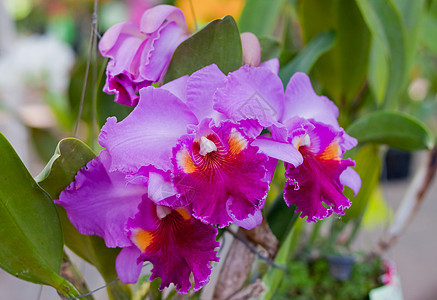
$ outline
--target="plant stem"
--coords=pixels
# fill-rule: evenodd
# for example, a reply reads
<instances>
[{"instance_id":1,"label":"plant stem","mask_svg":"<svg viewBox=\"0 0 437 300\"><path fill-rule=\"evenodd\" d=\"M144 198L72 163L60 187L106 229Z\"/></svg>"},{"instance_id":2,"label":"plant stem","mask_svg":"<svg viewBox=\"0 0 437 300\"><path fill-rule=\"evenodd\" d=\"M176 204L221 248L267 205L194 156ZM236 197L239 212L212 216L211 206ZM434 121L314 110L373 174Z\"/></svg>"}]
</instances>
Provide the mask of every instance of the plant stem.
<instances>
[{"instance_id":1,"label":"plant stem","mask_svg":"<svg viewBox=\"0 0 437 300\"><path fill-rule=\"evenodd\" d=\"M76 286L80 292L80 295L84 294L89 292L89 289L82 275L75 265L73 264L67 254L64 252L63 262L61 266L61 275L65 278L69 280L67 281L75 285ZM84 299L92 300L95 298L91 295L87 297L84 297Z\"/></svg>"}]
</instances>

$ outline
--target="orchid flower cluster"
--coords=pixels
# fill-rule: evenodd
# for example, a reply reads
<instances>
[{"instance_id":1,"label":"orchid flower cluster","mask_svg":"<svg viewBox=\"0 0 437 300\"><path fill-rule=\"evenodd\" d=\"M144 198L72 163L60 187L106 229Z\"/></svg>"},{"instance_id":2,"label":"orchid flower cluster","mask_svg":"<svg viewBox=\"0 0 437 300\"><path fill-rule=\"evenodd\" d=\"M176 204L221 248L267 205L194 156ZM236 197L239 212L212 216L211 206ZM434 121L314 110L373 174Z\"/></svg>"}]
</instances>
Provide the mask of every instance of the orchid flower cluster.
<instances>
[{"instance_id":1,"label":"orchid flower cluster","mask_svg":"<svg viewBox=\"0 0 437 300\"><path fill-rule=\"evenodd\" d=\"M122 283L135 283L138 279L144 262L151 262L153 266L151 280L158 277L162 278L161 289L173 283L179 293L187 293L192 286L190 275L194 280L194 291L208 283L211 272L211 262L218 261L216 236L219 228L234 224L250 230L261 223L263 208L276 165L282 160L285 164L285 184L283 195L287 206L294 205L302 218L306 217L308 222L317 222L335 213L342 215L351 203L343 194L344 184L357 193L360 187L360 178L352 168L354 162L341 156L358 142L346 133L337 123L338 109L328 98L316 94L307 75L297 72L290 80L285 90L278 74L279 64L277 58L260 64L253 50L244 43L247 38L242 38L245 65L226 75L214 64L160 86L175 48L189 36L184 16L181 10L173 6L161 5L145 11L139 25L128 21L114 26L103 35L99 45L100 52L109 59L105 92L114 95L117 103L134 106L133 112L120 122L114 117L108 118L100 133L99 142L103 149L98 156L79 171L71 185L61 193L56 203L65 208L72 223L83 234L98 235L104 239L107 246L123 248L115 261L117 272Z\"/></svg>"}]
</instances>

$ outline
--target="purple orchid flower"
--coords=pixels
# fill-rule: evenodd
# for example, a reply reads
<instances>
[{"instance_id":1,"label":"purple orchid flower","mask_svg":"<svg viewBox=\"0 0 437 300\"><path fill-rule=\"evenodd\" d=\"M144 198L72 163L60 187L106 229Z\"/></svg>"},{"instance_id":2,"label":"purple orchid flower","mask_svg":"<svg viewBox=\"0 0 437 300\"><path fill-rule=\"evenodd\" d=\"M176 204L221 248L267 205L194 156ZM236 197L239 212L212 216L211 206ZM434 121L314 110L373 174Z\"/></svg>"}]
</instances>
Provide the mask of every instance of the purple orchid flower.
<instances>
[{"instance_id":1,"label":"purple orchid flower","mask_svg":"<svg viewBox=\"0 0 437 300\"><path fill-rule=\"evenodd\" d=\"M69 219L81 234L94 234L102 237L108 247L119 247L123 248L117 258L116 263L116 270L121 281L126 284L137 282L144 261L150 261L153 265L151 280L157 277L162 277L161 290L173 282L179 293L187 293L191 285L189 278L192 272L195 283L194 290L199 289L208 283L211 270L210 261L219 261L215 249L220 244L214 240L218 230L210 225L204 224L192 217L189 208L183 207L169 207L155 204L149 197L150 187L145 183L157 180L150 177L145 181L139 179L135 180L118 171L110 172L111 157L107 151L103 150L98 157L91 161L78 172L73 183L61 193L59 199L54 201L66 209Z\"/></svg>"},{"instance_id":2,"label":"purple orchid flower","mask_svg":"<svg viewBox=\"0 0 437 300\"><path fill-rule=\"evenodd\" d=\"M337 122L338 110L334 103L325 97L316 95L306 74L297 72L290 80L285 93L285 108L282 122L287 130L286 141L294 146L303 155L304 163L298 167L285 163L286 171L285 175L288 179L284 191L284 199L288 205L294 204L301 213L302 218L307 216L308 222L324 219L333 213L344 215L344 210L350 207L351 203L343 194L344 185L349 186L357 194L362 183L359 176L351 167L356 164L350 159L342 159L343 153L357 145L357 141L344 132ZM279 139L283 138L283 133L274 134Z\"/></svg>"},{"instance_id":3,"label":"purple orchid flower","mask_svg":"<svg viewBox=\"0 0 437 300\"><path fill-rule=\"evenodd\" d=\"M218 112L213 108L217 90L225 85L227 78L214 64L187 76L182 77L159 88L147 87L141 90L139 102L130 115L120 122L113 117L108 119L99 137L100 143L105 149L76 175L75 181L62 193L56 203L64 207L73 225L83 234L95 234L103 237L108 247L123 247L117 259L116 266L120 279L125 283L137 282L143 261L153 262L152 278L162 277L162 288L173 282L180 293L186 293L190 286L189 277L192 272L197 290L208 282L210 273L210 261L217 261L214 237L218 231L209 224L223 227L232 222L250 230L262 222L261 212L277 160L258 151L258 147L251 144L263 129L260 121L249 118L236 122L226 119L224 114ZM272 88L266 83L260 93L267 96ZM261 74L273 74L269 69L259 67ZM289 162L297 166L300 162L290 155ZM251 78L239 77L241 83Z\"/></svg>"},{"instance_id":4,"label":"purple orchid flower","mask_svg":"<svg viewBox=\"0 0 437 300\"><path fill-rule=\"evenodd\" d=\"M343 194L344 185L348 186L357 194L360 188L361 182L358 174L350 167L355 165L353 161L342 159L343 154L357 144L356 140L345 133L337 121L338 109L328 98L316 95L312 87L308 76L302 73L297 73L291 78L284 95L282 85L276 75L263 68L257 68L246 66L228 75L226 84L215 92L214 108L234 121L241 122L250 119L257 119L262 126L269 128L270 134L260 136L251 144L259 147L260 151L271 157L285 162L287 182L284 191L284 198L288 206L292 204L297 206L296 212L302 212L301 217L307 216L307 222L323 219L333 213L344 214L344 209L350 207L351 203ZM251 105L247 105L243 114L240 107L244 104L249 95L255 95ZM259 90L264 89L265 81L270 83L268 94ZM250 78L243 82L239 78Z\"/></svg>"},{"instance_id":5,"label":"purple orchid flower","mask_svg":"<svg viewBox=\"0 0 437 300\"><path fill-rule=\"evenodd\" d=\"M199 70L190 76L185 76L158 88L148 87L141 90L139 103L132 113L118 124L115 118L109 118L99 138L101 145L106 148L112 158L111 171L121 171L126 173L137 174L143 167L152 166L162 172L171 174L175 197L178 205L187 205L191 207L194 217L205 223L224 227L232 222L245 228L250 229L260 224L262 220L261 209L263 207L276 161L259 152L257 147L250 144L263 129L259 124L255 126L249 122L236 123L225 119L224 115L214 110L213 98L217 89L224 84L226 77L215 64ZM265 84L267 95L270 84ZM155 203L163 200L157 197ZM166 204L174 206L166 199Z\"/></svg>"},{"instance_id":6,"label":"purple orchid flower","mask_svg":"<svg viewBox=\"0 0 437 300\"><path fill-rule=\"evenodd\" d=\"M164 76L172 55L177 46L188 37L188 31L184 15L180 9L169 5L159 5L145 11L139 25L131 21L118 24L113 26L105 32L99 44L99 50L103 56L110 58L106 71L107 77L103 91L109 94L115 94L115 101L124 105L135 106L138 102L138 91L142 88L150 85L155 82L161 82Z\"/></svg>"}]
</instances>

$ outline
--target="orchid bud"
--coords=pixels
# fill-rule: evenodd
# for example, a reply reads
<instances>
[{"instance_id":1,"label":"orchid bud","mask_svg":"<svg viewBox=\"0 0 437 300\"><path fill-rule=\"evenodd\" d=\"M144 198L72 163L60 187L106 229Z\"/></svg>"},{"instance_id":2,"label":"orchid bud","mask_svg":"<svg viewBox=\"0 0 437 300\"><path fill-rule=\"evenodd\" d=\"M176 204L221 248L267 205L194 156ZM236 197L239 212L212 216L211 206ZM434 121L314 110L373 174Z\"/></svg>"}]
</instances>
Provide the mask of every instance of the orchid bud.
<instances>
[{"instance_id":1,"label":"orchid bud","mask_svg":"<svg viewBox=\"0 0 437 300\"><path fill-rule=\"evenodd\" d=\"M253 66L257 66L260 64L261 58L261 47L257 37L252 33L248 32L247 32L240 34L242 44L243 54L243 63L246 64Z\"/></svg>"}]
</instances>

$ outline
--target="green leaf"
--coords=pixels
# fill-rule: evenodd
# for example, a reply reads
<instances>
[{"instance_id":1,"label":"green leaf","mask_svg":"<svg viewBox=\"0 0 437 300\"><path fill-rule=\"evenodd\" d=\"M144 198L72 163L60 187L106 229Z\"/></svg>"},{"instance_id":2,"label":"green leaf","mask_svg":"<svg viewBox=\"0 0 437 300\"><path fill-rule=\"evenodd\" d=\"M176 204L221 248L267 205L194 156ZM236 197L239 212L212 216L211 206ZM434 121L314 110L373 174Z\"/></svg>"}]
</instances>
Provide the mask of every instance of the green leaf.
<instances>
[{"instance_id":1,"label":"green leaf","mask_svg":"<svg viewBox=\"0 0 437 300\"><path fill-rule=\"evenodd\" d=\"M409 71L413 63L417 53L418 47L419 36L420 26L422 22L425 9L425 0L417 0L413 1L407 0L394 0L394 3L397 7L401 15L405 29L406 46L407 72Z\"/></svg>"},{"instance_id":2,"label":"green leaf","mask_svg":"<svg viewBox=\"0 0 437 300\"><path fill-rule=\"evenodd\" d=\"M373 39L372 42L370 55L369 66L369 76L368 74L369 85L376 99L378 106L382 105L384 101L387 88L389 71L388 68L389 60L384 48L382 42L377 39Z\"/></svg>"},{"instance_id":3,"label":"green leaf","mask_svg":"<svg viewBox=\"0 0 437 300\"><path fill-rule=\"evenodd\" d=\"M60 193L73 181L76 174L86 163L93 159L95 155L91 149L80 140L73 138L68 138L60 141L54 155L45 168L36 178L41 186L56 200ZM77 255L96 267L107 283L112 281L117 278L115 267L115 260L120 250L121 249L107 248L103 239L94 235L81 235L69 220L64 209L60 206L56 205L63 231L65 244ZM120 283L108 286L108 290L113 290L113 294L125 295L125 297L115 299L129 299L126 295L130 295L130 291Z\"/></svg>"},{"instance_id":4,"label":"green leaf","mask_svg":"<svg viewBox=\"0 0 437 300\"><path fill-rule=\"evenodd\" d=\"M279 57L281 52L281 47L279 42L275 39L271 37L258 37L259 43L260 41L261 51L261 62L262 62L275 58Z\"/></svg>"},{"instance_id":5,"label":"green leaf","mask_svg":"<svg viewBox=\"0 0 437 300\"><path fill-rule=\"evenodd\" d=\"M392 0L381 1L379 0L355 0L369 29L372 33L372 37L378 40L378 44L382 46L385 54L389 63L388 67L389 79L386 90L384 103L386 107L394 108L398 97L406 81L407 69L406 30L402 21L401 14ZM375 74L369 73L369 78Z\"/></svg>"},{"instance_id":6,"label":"green leaf","mask_svg":"<svg viewBox=\"0 0 437 300\"><path fill-rule=\"evenodd\" d=\"M299 0L298 7L299 18L305 43L310 42L317 34L330 30L334 30L336 37L336 41L334 47L322 56L316 63L313 70L314 74L332 100L336 103L344 105L349 104L356 96L363 86L366 79L368 68L368 61L370 49L370 34L368 29L359 10L354 1L348 0Z\"/></svg>"},{"instance_id":7,"label":"green leaf","mask_svg":"<svg viewBox=\"0 0 437 300\"><path fill-rule=\"evenodd\" d=\"M97 80L97 91L94 91L95 85L93 81L93 76L88 76L87 87L85 94L85 99L83 107L82 120L88 123L91 123L93 118L92 113L92 100L94 96L94 92L97 92L97 99L96 108L97 114L96 116L98 124L100 127L105 123L107 118L111 116L116 116L119 122L120 121L125 118L134 108L114 102L115 95L109 95L103 92L103 87L105 83L105 76L103 71L101 75ZM82 89L84 82L84 76L86 68L86 60L79 60L73 68L68 93L68 97L72 118L76 120L78 113L80 104ZM104 70L103 68L106 64L107 60L98 60L97 67L99 71ZM92 70L90 70L90 74L92 74Z\"/></svg>"},{"instance_id":8,"label":"green leaf","mask_svg":"<svg viewBox=\"0 0 437 300\"><path fill-rule=\"evenodd\" d=\"M275 200L271 206L267 214L267 219L269 226L279 242L282 242L286 237L288 233L294 225L300 213L296 213L295 211L297 207L294 205L288 207L285 202L282 193Z\"/></svg>"},{"instance_id":9,"label":"green leaf","mask_svg":"<svg viewBox=\"0 0 437 300\"><path fill-rule=\"evenodd\" d=\"M353 219L360 217L367 207L369 201L375 189L378 185L381 171L381 159L378 154L378 147L374 144L369 144L360 148L358 152L353 158L356 165L353 169L360 175L361 181L361 188L358 194L354 198L352 190L348 189L345 190L345 196L352 201L351 207L345 211L345 215L341 217L341 220L346 223Z\"/></svg>"},{"instance_id":10,"label":"green leaf","mask_svg":"<svg viewBox=\"0 0 437 300\"><path fill-rule=\"evenodd\" d=\"M425 17L425 18L421 28L420 41L427 49L431 51L436 55L437 55L437 38L435 38L437 35L437 18L434 17L430 14Z\"/></svg>"},{"instance_id":11,"label":"green leaf","mask_svg":"<svg viewBox=\"0 0 437 300\"><path fill-rule=\"evenodd\" d=\"M296 223L288 233L283 243L279 249L274 261L278 265L286 265L289 260L294 245L296 245L296 239L299 235L304 222L302 219L298 218ZM279 285L283 280L286 270L281 269L271 266L262 279L266 286L266 290L264 295L262 299L272 299Z\"/></svg>"},{"instance_id":12,"label":"green leaf","mask_svg":"<svg viewBox=\"0 0 437 300\"><path fill-rule=\"evenodd\" d=\"M53 199L58 199L60 192L63 190L73 181L76 174L86 163L95 158L95 154L93 152L86 144L79 140L74 138L67 138L60 141L57 146L54 154L41 173L35 177L35 180L51 195Z\"/></svg>"},{"instance_id":13,"label":"green leaf","mask_svg":"<svg viewBox=\"0 0 437 300\"><path fill-rule=\"evenodd\" d=\"M406 28L407 48L407 59L409 67L413 63L417 50L420 28L425 12L426 4L426 0L411 1L407 0L395 0L395 4L396 3L401 13Z\"/></svg>"},{"instance_id":14,"label":"green leaf","mask_svg":"<svg viewBox=\"0 0 437 300\"><path fill-rule=\"evenodd\" d=\"M333 47L335 39L335 35L333 31L328 32L320 33L309 42L303 50L299 52L297 56L279 71L279 75L285 87L291 77L294 73L299 72L309 73L314 64L319 58L323 54L330 50Z\"/></svg>"},{"instance_id":15,"label":"green leaf","mask_svg":"<svg viewBox=\"0 0 437 300\"><path fill-rule=\"evenodd\" d=\"M433 147L434 143L434 137L430 130L420 121L404 113L388 111L378 111L369 114L355 121L347 130L348 134L358 139L360 144L369 143L385 144L391 147L407 151L429 149Z\"/></svg>"},{"instance_id":16,"label":"green leaf","mask_svg":"<svg viewBox=\"0 0 437 300\"><path fill-rule=\"evenodd\" d=\"M169 67L165 76L165 83L173 80L185 75L189 75L198 70L211 64L216 64L222 72L226 74L235 70L242 66L242 49L240 35L234 19L230 16L227 16L222 19L214 20L180 44L176 49L171 60Z\"/></svg>"},{"instance_id":17,"label":"green leaf","mask_svg":"<svg viewBox=\"0 0 437 300\"><path fill-rule=\"evenodd\" d=\"M251 32L259 36L267 36L273 33L280 11L282 5L285 0L247 0L241 15L238 21L238 26L241 32Z\"/></svg>"},{"instance_id":18,"label":"green leaf","mask_svg":"<svg viewBox=\"0 0 437 300\"><path fill-rule=\"evenodd\" d=\"M369 203L362 220L362 225L365 229L370 230L374 230L382 227L391 224L393 217L393 211L390 206L386 202L381 188L380 186L375 189L370 197Z\"/></svg>"},{"instance_id":19,"label":"green leaf","mask_svg":"<svg viewBox=\"0 0 437 300\"><path fill-rule=\"evenodd\" d=\"M59 289L65 280L58 275L63 255L63 245L61 227L52 199L38 185L33 179L20 159L4 136L0 133L0 152L1 156L0 169L0 237L1 242L0 253L0 267L17 277L31 282L49 285Z\"/></svg>"},{"instance_id":20,"label":"green leaf","mask_svg":"<svg viewBox=\"0 0 437 300\"><path fill-rule=\"evenodd\" d=\"M40 159L43 161L46 161L50 159L52 155L53 149L56 145L59 139L51 132L53 131L43 128L29 128L30 136L33 146Z\"/></svg>"}]
</instances>

